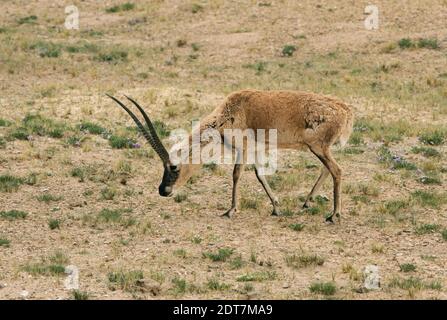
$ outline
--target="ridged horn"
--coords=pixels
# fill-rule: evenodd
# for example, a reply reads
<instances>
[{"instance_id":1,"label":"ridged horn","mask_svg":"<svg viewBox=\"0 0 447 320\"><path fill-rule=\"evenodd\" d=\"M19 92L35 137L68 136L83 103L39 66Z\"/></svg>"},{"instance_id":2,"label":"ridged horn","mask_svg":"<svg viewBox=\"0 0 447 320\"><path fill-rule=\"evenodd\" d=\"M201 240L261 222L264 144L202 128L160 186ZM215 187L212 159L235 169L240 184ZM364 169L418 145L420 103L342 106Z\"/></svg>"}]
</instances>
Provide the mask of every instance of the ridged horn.
<instances>
[{"instance_id":1,"label":"ridged horn","mask_svg":"<svg viewBox=\"0 0 447 320\"><path fill-rule=\"evenodd\" d=\"M162 155L168 159L169 159L169 155L158 136L154 126L153 125L149 117L145 112L143 109L136 101L129 97L125 95L125 97L133 103L139 110L143 116L149 129L149 132L154 141L155 145L154 150L162 157L161 153Z\"/></svg>"}]
</instances>

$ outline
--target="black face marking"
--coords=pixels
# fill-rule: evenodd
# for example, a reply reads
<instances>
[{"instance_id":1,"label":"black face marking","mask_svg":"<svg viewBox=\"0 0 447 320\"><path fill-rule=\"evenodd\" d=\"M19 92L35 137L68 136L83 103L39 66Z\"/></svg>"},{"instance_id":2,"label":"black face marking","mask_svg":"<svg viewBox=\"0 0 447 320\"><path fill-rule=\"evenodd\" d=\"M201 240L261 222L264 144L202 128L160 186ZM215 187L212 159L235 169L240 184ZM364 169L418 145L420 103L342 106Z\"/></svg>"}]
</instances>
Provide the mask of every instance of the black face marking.
<instances>
[{"instance_id":1,"label":"black face marking","mask_svg":"<svg viewBox=\"0 0 447 320\"><path fill-rule=\"evenodd\" d=\"M159 187L159 194L162 196L169 196L172 194L173 188L172 188L179 176L180 171L180 167L175 165L169 165L164 167L166 168L165 169L163 175L162 181Z\"/></svg>"}]
</instances>

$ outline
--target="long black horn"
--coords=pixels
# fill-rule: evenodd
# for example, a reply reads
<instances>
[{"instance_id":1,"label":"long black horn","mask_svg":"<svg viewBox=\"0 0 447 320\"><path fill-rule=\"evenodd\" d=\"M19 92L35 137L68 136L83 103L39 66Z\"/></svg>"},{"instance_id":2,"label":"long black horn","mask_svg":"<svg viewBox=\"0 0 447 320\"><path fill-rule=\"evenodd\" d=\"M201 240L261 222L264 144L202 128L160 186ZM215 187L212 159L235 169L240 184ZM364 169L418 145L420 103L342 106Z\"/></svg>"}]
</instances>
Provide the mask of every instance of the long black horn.
<instances>
[{"instance_id":1,"label":"long black horn","mask_svg":"<svg viewBox=\"0 0 447 320\"><path fill-rule=\"evenodd\" d=\"M142 124L134 114L120 101L114 97L108 94L105 94L112 99L126 111L134 121L148 142L154 149L160 157L164 164L165 163L169 162L169 156L165 148L164 148L161 144L162 148L158 147L160 142L157 143L157 140L159 141L158 136L156 141L153 137L144 127Z\"/></svg>"},{"instance_id":2,"label":"long black horn","mask_svg":"<svg viewBox=\"0 0 447 320\"><path fill-rule=\"evenodd\" d=\"M155 143L155 147L154 148L157 153L162 157L161 154L165 154L168 159L169 159L169 157L168 153L163 145L156 132L155 128L152 123L150 119L143 109L136 101L129 97L125 95L125 97L133 103L139 110L143 116L149 129L150 134L152 137Z\"/></svg>"}]
</instances>

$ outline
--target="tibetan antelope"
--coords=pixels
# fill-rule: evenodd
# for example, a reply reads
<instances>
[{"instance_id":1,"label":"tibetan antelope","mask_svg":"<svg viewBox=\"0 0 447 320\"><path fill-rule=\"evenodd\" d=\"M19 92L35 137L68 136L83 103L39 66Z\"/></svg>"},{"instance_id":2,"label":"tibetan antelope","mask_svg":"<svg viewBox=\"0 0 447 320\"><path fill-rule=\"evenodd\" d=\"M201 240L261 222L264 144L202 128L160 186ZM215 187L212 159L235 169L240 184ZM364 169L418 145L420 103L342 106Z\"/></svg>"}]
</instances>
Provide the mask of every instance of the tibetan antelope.
<instances>
[{"instance_id":1,"label":"tibetan antelope","mask_svg":"<svg viewBox=\"0 0 447 320\"><path fill-rule=\"evenodd\" d=\"M277 149L309 149L322 162L323 167L320 175L306 199L303 207L307 208L330 173L333 179L333 211L326 220L333 223L333 216L340 217L341 209L341 182L342 170L335 160L331 153L330 147L338 142L343 146L347 141L352 131L353 121L353 114L350 106L334 98L312 93L289 91L270 91L245 90L232 93L225 101L206 117L200 121L200 132L208 128L215 128L222 136L224 129L277 129ZM147 125L147 130L134 114L120 101L114 97L107 95L117 103L131 116L146 139L162 160L164 167L164 173L159 189L159 194L164 197L172 195L174 189L183 185L200 165L194 164L172 164L169 154L158 137L151 121L140 105L131 98L127 97L140 111ZM222 215L230 217L237 212L238 183L244 164L234 164L233 176L232 204L230 209ZM278 198L274 195L264 175L260 174L259 167L255 165L255 173L273 205L272 215L280 215Z\"/></svg>"}]
</instances>

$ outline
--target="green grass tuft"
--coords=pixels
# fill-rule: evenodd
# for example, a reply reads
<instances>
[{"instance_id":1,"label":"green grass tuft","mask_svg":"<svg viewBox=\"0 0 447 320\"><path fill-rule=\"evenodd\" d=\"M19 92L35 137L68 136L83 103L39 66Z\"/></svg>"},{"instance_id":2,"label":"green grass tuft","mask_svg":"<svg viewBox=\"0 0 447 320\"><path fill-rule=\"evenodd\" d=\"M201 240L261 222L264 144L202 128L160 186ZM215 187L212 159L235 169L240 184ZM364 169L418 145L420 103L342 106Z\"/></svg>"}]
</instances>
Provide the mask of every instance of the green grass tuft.
<instances>
[{"instance_id":1,"label":"green grass tuft","mask_svg":"<svg viewBox=\"0 0 447 320\"><path fill-rule=\"evenodd\" d=\"M84 121L78 126L79 128L79 130L87 132L91 134L100 135L101 135L107 132L107 130L101 126L92 122Z\"/></svg>"},{"instance_id":2,"label":"green grass tuft","mask_svg":"<svg viewBox=\"0 0 447 320\"><path fill-rule=\"evenodd\" d=\"M207 283L207 287L211 290L215 291L219 291L228 290L231 286L231 285L219 282L217 279L210 279Z\"/></svg>"},{"instance_id":3,"label":"green grass tuft","mask_svg":"<svg viewBox=\"0 0 447 320\"><path fill-rule=\"evenodd\" d=\"M133 270L131 271L126 271L110 272L108 275L109 287L111 290L115 290L120 289L129 292L133 292L141 290L142 282L144 278L144 273L140 270Z\"/></svg>"},{"instance_id":4,"label":"green grass tuft","mask_svg":"<svg viewBox=\"0 0 447 320\"><path fill-rule=\"evenodd\" d=\"M8 239L4 238L1 238L0 236L0 247L9 247L10 245L10 241Z\"/></svg>"},{"instance_id":5,"label":"green grass tuft","mask_svg":"<svg viewBox=\"0 0 447 320\"><path fill-rule=\"evenodd\" d=\"M303 230L304 226L304 224L297 223L295 224L291 224L290 223L289 228L295 231L299 231Z\"/></svg>"},{"instance_id":6,"label":"green grass tuft","mask_svg":"<svg viewBox=\"0 0 447 320\"><path fill-rule=\"evenodd\" d=\"M48 224L49 228L52 230L56 229L60 229L60 225L61 221L58 219L49 219Z\"/></svg>"},{"instance_id":7,"label":"green grass tuft","mask_svg":"<svg viewBox=\"0 0 447 320\"><path fill-rule=\"evenodd\" d=\"M445 193L436 193L428 191L418 190L411 193L411 196L414 201L424 207L427 207L438 208L443 204L447 203L447 194Z\"/></svg>"},{"instance_id":8,"label":"green grass tuft","mask_svg":"<svg viewBox=\"0 0 447 320\"><path fill-rule=\"evenodd\" d=\"M186 280L176 277L172 279L173 289L174 293L177 294L182 294L186 292L187 286Z\"/></svg>"},{"instance_id":9,"label":"green grass tuft","mask_svg":"<svg viewBox=\"0 0 447 320\"><path fill-rule=\"evenodd\" d=\"M417 226L415 230L415 233L419 235L430 234L437 232L440 228L440 225L434 224L424 224Z\"/></svg>"},{"instance_id":10,"label":"green grass tuft","mask_svg":"<svg viewBox=\"0 0 447 320\"><path fill-rule=\"evenodd\" d=\"M23 270L33 275L57 276L62 276L65 272L65 266L69 261L67 257L61 252L55 252L53 255L45 258L42 258L40 262L28 264L23 267Z\"/></svg>"},{"instance_id":11,"label":"green grass tuft","mask_svg":"<svg viewBox=\"0 0 447 320\"><path fill-rule=\"evenodd\" d=\"M411 276L413 277L405 278L394 278L390 281L389 286L389 287L394 288L399 288L405 290L419 290L423 289L440 290L442 289L442 284L438 281L434 281L426 283L422 279L415 277Z\"/></svg>"},{"instance_id":12,"label":"green grass tuft","mask_svg":"<svg viewBox=\"0 0 447 320\"><path fill-rule=\"evenodd\" d=\"M285 258L287 266L297 269L312 266L320 266L324 264L325 260L324 258L316 255L309 255L303 254L299 255L293 254L294 255L289 255Z\"/></svg>"},{"instance_id":13,"label":"green grass tuft","mask_svg":"<svg viewBox=\"0 0 447 320\"><path fill-rule=\"evenodd\" d=\"M426 38L422 38L418 40L418 47L420 48L435 49L439 49L440 47L437 39L436 38L432 38L424 39Z\"/></svg>"},{"instance_id":14,"label":"green grass tuft","mask_svg":"<svg viewBox=\"0 0 447 320\"><path fill-rule=\"evenodd\" d=\"M320 294L328 296L333 295L336 293L337 289L334 283L332 282L314 282L316 283L312 283L309 289L311 293Z\"/></svg>"},{"instance_id":15,"label":"green grass tuft","mask_svg":"<svg viewBox=\"0 0 447 320\"><path fill-rule=\"evenodd\" d=\"M400 269L401 271L406 273L408 272L412 272L416 271L416 266L413 264L409 263L405 263L400 265Z\"/></svg>"},{"instance_id":16,"label":"green grass tuft","mask_svg":"<svg viewBox=\"0 0 447 320\"><path fill-rule=\"evenodd\" d=\"M38 18L36 15L32 15L24 17L18 19L17 22L19 25L26 24L35 24L37 22Z\"/></svg>"},{"instance_id":17,"label":"green grass tuft","mask_svg":"<svg viewBox=\"0 0 447 320\"><path fill-rule=\"evenodd\" d=\"M265 281L274 280L277 278L277 274L275 272L271 271L261 271L259 272L247 273L236 278L236 281L241 282L260 282Z\"/></svg>"},{"instance_id":18,"label":"green grass tuft","mask_svg":"<svg viewBox=\"0 0 447 320\"><path fill-rule=\"evenodd\" d=\"M409 48L414 47L414 44L412 40L408 38L403 38L398 41L398 44L401 49L405 49Z\"/></svg>"},{"instance_id":19,"label":"green grass tuft","mask_svg":"<svg viewBox=\"0 0 447 320\"><path fill-rule=\"evenodd\" d=\"M440 152L433 148L429 147L414 147L410 150L414 153L417 154L421 154L425 157L440 157Z\"/></svg>"},{"instance_id":20,"label":"green grass tuft","mask_svg":"<svg viewBox=\"0 0 447 320\"><path fill-rule=\"evenodd\" d=\"M76 300L89 300L89 298L90 298L88 293L83 291L77 290L73 290L72 293L73 299Z\"/></svg>"},{"instance_id":21,"label":"green grass tuft","mask_svg":"<svg viewBox=\"0 0 447 320\"><path fill-rule=\"evenodd\" d=\"M37 53L40 57L45 58L56 58L60 56L62 51L62 46L58 44L51 42L41 41L39 41L29 46L29 49L32 50Z\"/></svg>"},{"instance_id":22,"label":"green grass tuft","mask_svg":"<svg viewBox=\"0 0 447 320\"><path fill-rule=\"evenodd\" d=\"M292 45L285 45L282 50L282 55L288 57L294 56L293 55L296 50L297 50L296 46Z\"/></svg>"},{"instance_id":23,"label":"green grass tuft","mask_svg":"<svg viewBox=\"0 0 447 320\"><path fill-rule=\"evenodd\" d=\"M174 198L174 201L178 203L180 203L186 200L187 198L187 194L185 193L177 193Z\"/></svg>"},{"instance_id":24,"label":"green grass tuft","mask_svg":"<svg viewBox=\"0 0 447 320\"><path fill-rule=\"evenodd\" d=\"M59 201L63 199L62 196L57 196L50 194L47 193L37 196L37 199L38 201L47 203L47 204L51 202L55 202Z\"/></svg>"},{"instance_id":25,"label":"green grass tuft","mask_svg":"<svg viewBox=\"0 0 447 320\"><path fill-rule=\"evenodd\" d=\"M233 249L225 248L220 248L222 249L218 249L217 253L213 253L209 252L203 253L203 257L208 258L213 261L216 262L220 261L223 262L227 260L233 253Z\"/></svg>"},{"instance_id":26,"label":"green grass tuft","mask_svg":"<svg viewBox=\"0 0 447 320\"><path fill-rule=\"evenodd\" d=\"M16 177L9 175L1 175L0 178L0 191L5 192L14 192L18 190L19 186L23 184L24 182L23 178Z\"/></svg>"},{"instance_id":27,"label":"green grass tuft","mask_svg":"<svg viewBox=\"0 0 447 320\"><path fill-rule=\"evenodd\" d=\"M121 62L126 62L128 59L128 53L129 52L121 50L116 49L105 52L100 52L95 58L97 61L111 63L115 64Z\"/></svg>"},{"instance_id":28,"label":"green grass tuft","mask_svg":"<svg viewBox=\"0 0 447 320\"><path fill-rule=\"evenodd\" d=\"M17 210L12 210L8 211L1 211L0 214L0 218L6 220L10 220L25 219L28 214L26 212Z\"/></svg>"},{"instance_id":29,"label":"green grass tuft","mask_svg":"<svg viewBox=\"0 0 447 320\"><path fill-rule=\"evenodd\" d=\"M433 130L435 131L431 131L425 132L419 135L419 139L422 143L435 146L444 144L446 140L446 133L445 131L437 130Z\"/></svg>"},{"instance_id":30,"label":"green grass tuft","mask_svg":"<svg viewBox=\"0 0 447 320\"><path fill-rule=\"evenodd\" d=\"M135 4L130 2L127 2L120 5L116 5L111 7L106 8L105 11L108 13L115 13L125 11L130 11L134 9L135 8Z\"/></svg>"},{"instance_id":31,"label":"green grass tuft","mask_svg":"<svg viewBox=\"0 0 447 320\"><path fill-rule=\"evenodd\" d=\"M109 143L112 148L117 149L133 148L136 143L136 141L132 139L126 137L115 135L111 135L109 138Z\"/></svg>"}]
</instances>

